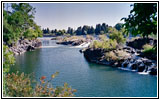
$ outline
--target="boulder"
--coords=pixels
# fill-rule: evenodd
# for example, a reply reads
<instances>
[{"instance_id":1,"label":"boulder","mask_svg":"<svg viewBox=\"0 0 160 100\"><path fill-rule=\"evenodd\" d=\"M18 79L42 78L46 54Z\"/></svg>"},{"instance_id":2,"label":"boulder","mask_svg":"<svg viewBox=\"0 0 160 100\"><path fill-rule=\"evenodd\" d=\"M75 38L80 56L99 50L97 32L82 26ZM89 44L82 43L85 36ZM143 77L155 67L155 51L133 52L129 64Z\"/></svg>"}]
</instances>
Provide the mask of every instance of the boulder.
<instances>
[{"instance_id":1,"label":"boulder","mask_svg":"<svg viewBox=\"0 0 160 100\"><path fill-rule=\"evenodd\" d=\"M145 69L145 65L139 65L138 68L138 72L143 72Z\"/></svg>"},{"instance_id":2,"label":"boulder","mask_svg":"<svg viewBox=\"0 0 160 100\"><path fill-rule=\"evenodd\" d=\"M137 70L138 66L138 64L134 63L136 64L132 64L131 69L133 70Z\"/></svg>"},{"instance_id":3,"label":"boulder","mask_svg":"<svg viewBox=\"0 0 160 100\"><path fill-rule=\"evenodd\" d=\"M157 68L155 67L153 68L152 68L149 74L152 75L157 75Z\"/></svg>"},{"instance_id":4,"label":"boulder","mask_svg":"<svg viewBox=\"0 0 160 100\"><path fill-rule=\"evenodd\" d=\"M30 51L35 50L35 47L34 47L30 45L29 45L27 49L27 51Z\"/></svg>"},{"instance_id":5,"label":"boulder","mask_svg":"<svg viewBox=\"0 0 160 100\"><path fill-rule=\"evenodd\" d=\"M86 49L83 53L84 53L84 57L89 61L95 60L99 60L104 54L102 53L104 53L102 49L97 49L90 48Z\"/></svg>"}]
</instances>

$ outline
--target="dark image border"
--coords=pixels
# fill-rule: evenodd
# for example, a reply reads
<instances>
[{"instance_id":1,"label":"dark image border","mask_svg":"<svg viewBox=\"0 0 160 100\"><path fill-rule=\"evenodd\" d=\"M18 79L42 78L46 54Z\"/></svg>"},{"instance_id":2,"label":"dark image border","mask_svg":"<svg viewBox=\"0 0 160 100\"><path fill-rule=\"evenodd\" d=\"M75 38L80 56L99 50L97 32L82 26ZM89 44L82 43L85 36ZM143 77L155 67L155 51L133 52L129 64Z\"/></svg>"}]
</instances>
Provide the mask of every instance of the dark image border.
<instances>
[{"instance_id":1,"label":"dark image border","mask_svg":"<svg viewBox=\"0 0 160 100\"><path fill-rule=\"evenodd\" d=\"M159 67L158 69L159 63L159 1L1 1L1 95L1 99L159 99ZM53 2L51 3L57 2L61 2L59 3L64 2L64 3L67 2L84 2L82 3L91 2L89 3L95 2L108 3L106 2L120 3L125 2L125 3L127 2L132 3L130 2L135 3L135 2L142 3L140 2L147 3L157 3L158 7L157 5L158 9L158 35L157 33L158 39L157 37L158 41L158 63L157 68L158 72L157 77L158 84L157 85L157 91L158 89L157 97L101 97L103 98L99 97L70 97L64 98L66 97L62 98L64 97L57 98L51 97L48 98L44 97L41 98L39 97L33 98L35 97L28 97L30 98L24 97L25 98L20 97L16 98L18 97L13 98L15 97L8 97L10 98L4 97L2 97L3 93L2 95L3 91L2 93L3 90L2 89L3 84L2 86L3 82L2 79L3 73L2 69L3 65L2 56L2 50L3 46L2 45L3 45L2 36L3 32L2 31L2 24L3 26L2 19L3 16L2 11L3 3L7 3L5 2L22 2L26 3L24 2L30 3L35 2L39 3L37 2Z\"/></svg>"}]
</instances>

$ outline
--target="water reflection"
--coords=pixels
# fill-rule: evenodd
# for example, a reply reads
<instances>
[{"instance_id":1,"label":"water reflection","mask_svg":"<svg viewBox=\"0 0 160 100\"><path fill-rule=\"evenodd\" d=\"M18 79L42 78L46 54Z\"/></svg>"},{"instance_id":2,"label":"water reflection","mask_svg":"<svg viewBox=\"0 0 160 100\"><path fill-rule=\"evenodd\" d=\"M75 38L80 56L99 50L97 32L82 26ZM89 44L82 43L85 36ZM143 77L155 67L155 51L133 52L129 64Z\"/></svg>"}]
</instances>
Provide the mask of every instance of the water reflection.
<instances>
[{"instance_id":1,"label":"water reflection","mask_svg":"<svg viewBox=\"0 0 160 100\"><path fill-rule=\"evenodd\" d=\"M39 66L37 66L40 61L40 56L39 58L41 51L41 49L37 49L34 51L26 52L26 53L16 56L16 64L11 68L11 72L15 72L18 71L28 73L28 74L36 71ZM26 59L27 57L27 61Z\"/></svg>"}]
</instances>

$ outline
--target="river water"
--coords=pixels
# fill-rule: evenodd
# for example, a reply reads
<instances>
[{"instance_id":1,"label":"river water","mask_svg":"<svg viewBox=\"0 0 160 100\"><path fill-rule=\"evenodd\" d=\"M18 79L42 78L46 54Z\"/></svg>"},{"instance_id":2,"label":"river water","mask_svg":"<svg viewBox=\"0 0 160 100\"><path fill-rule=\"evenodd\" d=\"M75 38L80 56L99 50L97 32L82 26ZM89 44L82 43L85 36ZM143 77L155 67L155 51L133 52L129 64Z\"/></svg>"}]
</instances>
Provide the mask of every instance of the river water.
<instances>
[{"instance_id":1,"label":"river water","mask_svg":"<svg viewBox=\"0 0 160 100\"><path fill-rule=\"evenodd\" d=\"M115 68L109 66L101 65L96 64L87 62L83 55L79 52L80 48L75 48L68 46L57 45L54 40L49 40L49 38L42 38L43 43L43 47L34 51L27 52L19 56L16 56L16 62L15 66L12 67L12 71L17 71L28 73L34 73L36 80L40 80L38 79L42 76L45 76L50 79L52 73L53 74L58 70L59 74L52 82L54 87L55 86L62 86L64 82L67 82L72 88L77 89L77 92L74 94L78 97L156 97L157 95L157 78L156 76L146 75L141 75L134 72L126 71Z\"/></svg>"}]
</instances>

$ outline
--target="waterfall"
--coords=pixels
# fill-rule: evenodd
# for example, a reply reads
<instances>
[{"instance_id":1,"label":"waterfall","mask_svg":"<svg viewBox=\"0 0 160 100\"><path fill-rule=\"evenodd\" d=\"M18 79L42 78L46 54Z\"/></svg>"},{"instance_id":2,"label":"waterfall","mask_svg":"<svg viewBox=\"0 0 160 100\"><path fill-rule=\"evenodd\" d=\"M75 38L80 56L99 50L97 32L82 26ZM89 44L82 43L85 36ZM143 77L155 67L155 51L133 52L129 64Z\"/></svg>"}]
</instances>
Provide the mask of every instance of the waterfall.
<instances>
[{"instance_id":1,"label":"waterfall","mask_svg":"<svg viewBox=\"0 0 160 100\"><path fill-rule=\"evenodd\" d=\"M156 63L151 60L148 60L150 59L139 57L136 53L134 54L133 54L131 58L126 59L122 64L122 67L121 65L120 69L125 70L138 72L140 74L146 74L150 73L152 68L157 65L156 64Z\"/></svg>"},{"instance_id":2,"label":"waterfall","mask_svg":"<svg viewBox=\"0 0 160 100\"><path fill-rule=\"evenodd\" d=\"M57 45L56 42L56 40L50 40L53 38L49 37L41 37L43 38L38 38L42 43L42 47L40 48L53 48L61 46L62 45Z\"/></svg>"}]
</instances>

